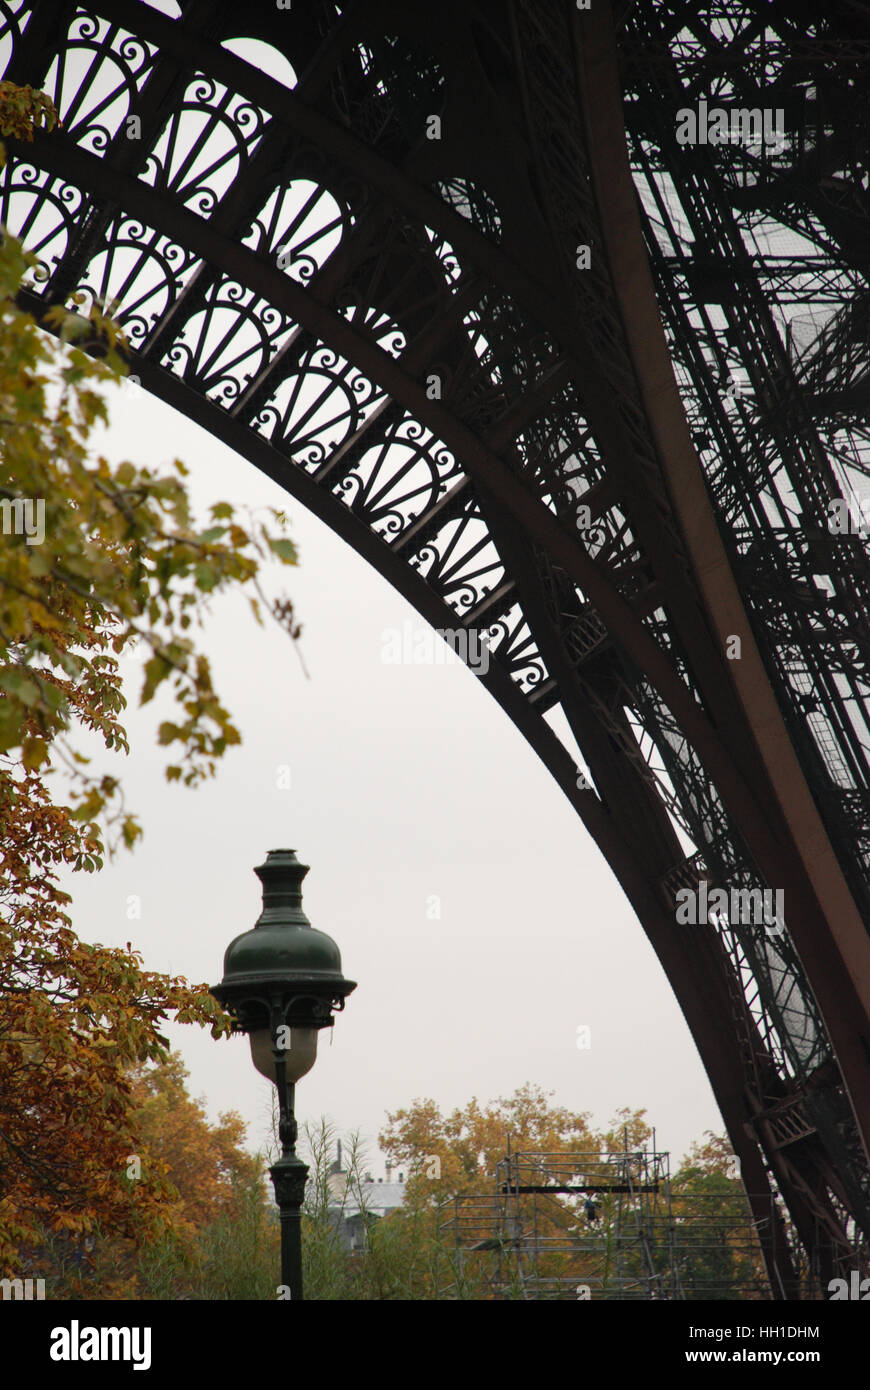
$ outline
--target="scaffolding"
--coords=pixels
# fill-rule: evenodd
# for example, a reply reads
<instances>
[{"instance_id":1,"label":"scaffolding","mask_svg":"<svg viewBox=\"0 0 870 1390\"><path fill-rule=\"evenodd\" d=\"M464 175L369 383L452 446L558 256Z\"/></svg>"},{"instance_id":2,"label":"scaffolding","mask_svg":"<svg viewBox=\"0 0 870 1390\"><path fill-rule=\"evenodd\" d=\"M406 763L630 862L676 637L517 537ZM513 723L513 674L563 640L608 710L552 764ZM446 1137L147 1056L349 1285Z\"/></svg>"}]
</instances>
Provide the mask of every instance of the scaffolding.
<instances>
[{"instance_id":1,"label":"scaffolding","mask_svg":"<svg viewBox=\"0 0 870 1390\"><path fill-rule=\"evenodd\" d=\"M742 1189L713 1193L684 1192L672 1186L669 1153L652 1148L603 1152L512 1152L510 1146L497 1167L493 1193L455 1197L440 1230L452 1249L451 1276L438 1292L441 1298L597 1300L769 1299L771 1295L763 1265L757 1231Z\"/></svg>"}]
</instances>

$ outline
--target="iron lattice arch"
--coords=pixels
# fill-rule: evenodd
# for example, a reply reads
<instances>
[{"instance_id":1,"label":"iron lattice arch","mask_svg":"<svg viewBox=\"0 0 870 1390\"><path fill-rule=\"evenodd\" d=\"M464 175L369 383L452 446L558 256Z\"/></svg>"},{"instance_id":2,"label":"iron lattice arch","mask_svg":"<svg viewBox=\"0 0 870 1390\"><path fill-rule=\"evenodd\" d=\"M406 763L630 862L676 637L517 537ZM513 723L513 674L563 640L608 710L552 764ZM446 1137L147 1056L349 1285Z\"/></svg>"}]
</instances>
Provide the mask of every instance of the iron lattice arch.
<instances>
[{"instance_id":1,"label":"iron lattice arch","mask_svg":"<svg viewBox=\"0 0 870 1390\"><path fill-rule=\"evenodd\" d=\"M482 681L546 764L620 880L674 988L714 1088L758 1223L773 1297L798 1297L808 1272L818 1287L869 1259L870 1016L867 545L860 528L831 529L831 499L861 503L868 473L868 120L865 92L870 29L866 8L843 0L824 6L729 0L700 7L671 0L598 1L585 12L569 0L446 0L436 8L381 0L247 7L221 1L4 2L0 46L6 78L50 93L64 128L8 148L0 219L39 259L20 298L39 317L74 294L117 305L135 379L247 457L341 535L438 629L488 634L493 659ZM676 128L701 106L782 113L783 141L681 143ZM684 925L676 904L702 892L783 895L776 924L718 911Z\"/></svg>"}]
</instances>

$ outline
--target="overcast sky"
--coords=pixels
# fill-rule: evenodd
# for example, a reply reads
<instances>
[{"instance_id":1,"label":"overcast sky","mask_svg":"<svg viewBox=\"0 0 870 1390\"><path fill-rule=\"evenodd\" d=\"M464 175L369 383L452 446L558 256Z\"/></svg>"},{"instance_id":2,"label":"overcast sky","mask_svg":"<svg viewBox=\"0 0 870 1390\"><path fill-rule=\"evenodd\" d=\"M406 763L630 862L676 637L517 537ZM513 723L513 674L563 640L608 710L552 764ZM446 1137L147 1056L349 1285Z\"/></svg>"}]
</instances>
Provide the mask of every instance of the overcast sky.
<instances>
[{"instance_id":1,"label":"overcast sky","mask_svg":"<svg viewBox=\"0 0 870 1390\"><path fill-rule=\"evenodd\" d=\"M101 757L107 769L122 771L130 804L145 824L145 841L94 876L72 879L74 926L85 940L135 945L150 969L183 973L193 982L220 980L224 948L259 915L260 886L252 871L270 848L291 847L310 867L303 902L312 923L339 942L345 974L359 982L313 1070L296 1088L299 1122L329 1116L343 1134L359 1129L368 1142L372 1172L384 1173L375 1140L388 1112L429 1096L445 1109L507 1095L529 1080L554 1093L554 1101L606 1125L619 1107L645 1108L673 1162L708 1129L723 1129L717 1107L672 992L616 880L546 770L473 674L460 665L385 665L383 632L424 622L361 558L252 465L148 394L128 387L111 391L112 427L94 438L94 451L161 469L178 456L190 467L189 488L203 522L213 500L285 507L300 554L299 568L268 567L267 588L290 596L304 625L305 678L294 646L275 625L258 630L241 596L218 598L202 642L212 660L216 686L242 729L243 746L228 753L215 782L193 791L166 783L154 733L170 702L138 708L138 684L128 685L130 758ZM248 1121L251 1146L263 1146L269 1133L269 1085L253 1068L246 1039L216 1041L199 1029L175 1025L168 1030L211 1117L234 1108ZM141 919L128 919L128 900L141 898ZM591 1029L591 1047L576 1046L581 1026ZM426 916L434 894L440 899L440 921Z\"/></svg>"}]
</instances>

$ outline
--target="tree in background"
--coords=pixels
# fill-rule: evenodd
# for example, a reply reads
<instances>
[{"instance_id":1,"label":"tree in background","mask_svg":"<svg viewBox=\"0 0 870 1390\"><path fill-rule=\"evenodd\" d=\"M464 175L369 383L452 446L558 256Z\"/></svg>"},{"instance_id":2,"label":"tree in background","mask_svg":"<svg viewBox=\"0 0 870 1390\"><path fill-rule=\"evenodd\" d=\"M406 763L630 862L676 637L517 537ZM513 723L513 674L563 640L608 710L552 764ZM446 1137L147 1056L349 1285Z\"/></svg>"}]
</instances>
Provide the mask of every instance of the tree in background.
<instances>
[{"instance_id":1,"label":"tree in background","mask_svg":"<svg viewBox=\"0 0 870 1390\"><path fill-rule=\"evenodd\" d=\"M529 1082L508 1096L481 1107L476 1098L445 1117L433 1100L415 1100L409 1109L388 1114L386 1127L379 1135L379 1145L393 1164L408 1169L408 1197L423 1204L432 1204L457 1195L491 1192L497 1164L505 1155L505 1136L510 1133L513 1150L584 1152L597 1147L597 1139L589 1127L589 1115L549 1106L548 1093ZM437 1166L429 1162L434 1156L438 1161Z\"/></svg>"},{"instance_id":2,"label":"tree in background","mask_svg":"<svg viewBox=\"0 0 870 1390\"><path fill-rule=\"evenodd\" d=\"M310 1170L303 1212L303 1263L306 1298L313 1301L386 1301L571 1297L584 1272L595 1281L594 1297L638 1296L650 1257L663 1274L658 1296L674 1297L669 1260L676 1255L682 1297L738 1299L764 1296L766 1286L743 1195L733 1175L733 1157L726 1140L710 1135L693 1149L674 1177L672 1211L675 1245L669 1246L667 1220L651 1231L646 1246L632 1242L618 1260L612 1245L620 1194L598 1196L595 1227L582 1220L583 1201L561 1194L539 1194L537 1236L561 1241L562 1251L542 1250L532 1269L530 1252L488 1249L459 1256L449 1226L452 1190L441 1187L431 1158L420 1146L438 1138L448 1120L463 1116L462 1138L484 1132L492 1165L504 1154L507 1132L485 1132L480 1119L504 1113L528 1117L522 1148L530 1157L582 1138L584 1155L643 1147L650 1133L642 1112L620 1111L611 1130L591 1137L575 1127L580 1117L550 1106L545 1093L526 1085L511 1098L482 1106L475 1101L443 1118L432 1102L417 1102L401 1113L404 1138L388 1155L409 1166L403 1206L381 1218L375 1209L376 1186L367 1181L367 1155L358 1134L343 1137L341 1172L335 1162L337 1131L327 1119L304 1126L301 1146ZM164 1229L148 1241L124 1239L113 1229L95 1226L83 1257L82 1240L70 1234L50 1236L41 1254L56 1298L274 1300L280 1279L280 1244L277 1214L263 1178L268 1155L253 1156L244 1148L245 1129L237 1114L221 1115L214 1125L187 1092L185 1067L175 1053L160 1063L137 1068L130 1081L135 1101L131 1122L137 1148L127 1178L131 1185L152 1178L165 1190ZM492 1197L494 1185L481 1149L477 1182L464 1181L464 1197ZM362 1239L351 1251L342 1223L349 1215ZM582 1248L571 1250L572 1233L582 1232Z\"/></svg>"},{"instance_id":3,"label":"tree in background","mask_svg":"<svg viewBox=\"0 0 870 1390\"><path fill-rule=\"evenodd\" d=\"M428 1297L435 1297L436 1280L452 1283L458 1297L484 1297L488 1278L508 1272L520 1297L528 1260L517 1245L494 1235L495 1218L492 1200L499 1182L498 1164L505 1157L508 1135L513 1153L579 1155L599 1152L601 1140L589 1127L589 1116L551 1105L548 1093L528 1082L508 1097L481 1106L477 1099L445 1116L433 1100L416 1100L409 1109L391 1113L378 1141L391 1162L408 1170L407 1193L403 1208L389 1217L377 1231L383 1241L389 1232L395 1244L400 1240L400 1229L409 1245L420 1243L430 1252L421 1281ZM578 1219L577 1203L554 1195L539 1199L539 1235L565 1248L574 1244ZM576 1253L553 1249L536 1259L538 1272L555 1279L577 1265ZM460 1258L439 1230L452 1215L464 1221L468 1243L480 1245L479 1251ZM472 1197L483 1199L481 1203L445 1204Z\"/></svg>"},{"instance_id":4,"label":"tree in background","mask_svg":"<svg viewBox=\"0 0 870 1390\"><path fill-rule=\"evenodd\" d=\"M672 1180L673 1208L681 1282L687 1298L725 1300L735 1298L734 1289L740 1289L745 1298L766 1297L767 1281L761 1249L752 1227L750 1212L742 1184L735 1171L735 1156L726 1138L707 1131L704 1142L695 1143Z\"/></svg>"},{"instance_id":5,"label":"tree in background","mask_svg":"<svg viewBox=\"0 0 870 1390\"><path fill-rule=\"evenodd\" d=\"M671 1181L671 1214L669 1218L666 1186L660 1182L639 1225L630 1192L595 1193L589 1208L585 1197L543 1191L522 1199L525 1220L535 1201L538 1249L532 1257L529 1230L524 1226L515 1242L505 1238L507 1216L496 1224L497 1163L504 1157L509 1135L512 1152L597 1156L626 1154L627 1171L637 1183L640 1164L629 1156L650 1148L653 1132L643 1111L619 1110L610 1129L594 1133L586 1116L550 1106L547 1094L527 1084L509 1098L481 1107L476 1100L444 1117L434 1100L420 1100L390 1116L379 1141L389 1159L409 1170L405 1206L377 1225L373 1234L382 1242L390 1231L393 1244L411 1233L430 1252L426 1267L452 1266L454 1297L475 1297L524 1297L533 1278L536 1297L561 1294L569 1277L609 1296L634 1296L648 1287L667 1297L675 1296L674 1274L685 1297L730 1299L762 1296L767 1285L745 1195L734 1170L734 1156L726 1139L707 1134L704 1144L696 1144ZM463 1242L471 1251L457 1260L437 1232L450 1214L450 1198L484 1198L481 1205L459 1202L454 1211L464 1221ZM420 1280L421 1297L435 1297L430 1276ZM543 1187L551 1180L543 1164L538 1179Z\"/></svg>"},{"instance_id":6,"label":"tree in background","mask_svg":"<svg viewBox=\"0 0 870 1390\"><path fill-rule=\"evenodd\" d=\"M208 659L195 639L215 594L242 588L257 621L268 608L294 639L299 634L289 602L267 603L257 576L265 559L296 563L282 513L271 514L278 531L218 500L205 527L193 522L180 461L164 474L89 455L89 435L108 414L103 390L125 375L123 335L96 303L84 314L81 294L45 315L59 338L49 338L17 301L18 290L34 273L35 261L4 228L0 261L0 880L0 1276L21 1271L48 1234L86 1239L99 1227L142 1241L166 1226L172 1196L157 1174L126 1183L127 1155L136 1151L132 1123L136 1067L165 1058L168 1044L160 1030L168 1016L226 1033L230 1022L203 985L143 969L139 952L88 945L77 937L66 909L72 899L58 887L58 866L93 873L118 846L133 847L142 832L114 770L95 770L81 749L82 735L100 743L113 757L129 751L118 657L137 649L145 656L140 704L164 690L174 698L173 716L160 722L157 742L169 751L166 777L192 788L214 774L221 758L241 737L213 685ZM27 140L36 126L52 129L57 115L46 95L0 82L0 134Z\"/></svg>"},{"instance_id":7,"label":"tree in background","mask_svg":"<svg viewBox=\"0 0 870 1390\"><path fill-rule=\"evenodd\" d=\"M130 1124L136 1149L129 1156L122 1180L132 1190L146 1182L157 1183L163 1195L161 1228L148 1241L124 1236L109 1226L95 1225L87 1241L49 1235L42 1254L50 1263L45 1270L54 1298L93 1299L274 1298L278 1280L279 1243L274 1207L266 1192L264 1162L245 1148L246 1127L237 1112L221 1114L216 1124L209 1123L203 1104L188 1095L186 1069L178 1053L171 1053L159 1062L135 1067L130 1074L131 1101Z\"/></svg>"},{"instance_id":8,"label":"tree in background","mask_svg":"<svg viewBox=\"0 0 870 1390\"><path fill-rule=\"evenodd\" d=\"M172 1211L174 1228L192 1232L230 1207L235 1190L260 1183L265 1194L263 1162L243 1148L246 1126L237 1112L222 1113L217 1124L209 1125L203 1103L190 1098L186 1084L188 1072L179 1053L172 1053L158 1065L138 1066L132 1078L133 1116L143 1166L157 1166L176 1190Z\"/></svg>"},{"instance_id":9,"label":"tree in background","mask_svg":"<svg viewBox=\"0 0 870 1390\"><path fill-rule=\"evenodd\" d=\"M246 1126L236 1111L221 1114L216 1124L209 1124L202 1104L190 1098L186 1087L187 1071L177 1053L158 1065L139 1068L133 1084L135 1103L134 1122L142 1149L143 1166L156 1167L177 1193L170 1208L171 1228L160 1240L137 1250L135 1273L141 1297L220 1299L274 1298L279 1280L280 1253L278 1224L274 1205L266 1189L264 1160L245 1149Z\"/></svg>"}]
</instances>

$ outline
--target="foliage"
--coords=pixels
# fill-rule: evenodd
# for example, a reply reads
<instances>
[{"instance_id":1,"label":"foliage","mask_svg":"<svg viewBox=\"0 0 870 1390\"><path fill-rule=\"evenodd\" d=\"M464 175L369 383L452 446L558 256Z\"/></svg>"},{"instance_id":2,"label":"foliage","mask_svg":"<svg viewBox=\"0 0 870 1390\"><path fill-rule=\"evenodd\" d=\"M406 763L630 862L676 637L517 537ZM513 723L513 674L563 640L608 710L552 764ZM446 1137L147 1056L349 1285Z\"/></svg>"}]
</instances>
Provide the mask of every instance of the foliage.
<instances>
[{"instance_id":1,"label":"foliage","mask_svg":"<svg viewBox=\"0 0 870 1390\"><path fill-rule=\"evenodd\" d=\"M43 92L34 90L30 85L20 86L3 79L0 83L0 132L7 137L12 137L32 143L35 129L51 130L61 124L51 99Z\"/></svg>"},{"instance_id":2,"label":"foliage","mask_svg":"<svg viewBox=\"0 0 870 1390\"><path fill-rule=\"evenodd\" d=\"M643 1171L652 1133L643 1111L619 1110L612 1127L599 1134L589 1128L588 1117L550 1106L546 1093L527 1085L510 1097L482 1108L476 1100L445 1117L433 1101L420 1101L390 1116L379 1141L389 1158L410 1170L406 1206L378 1226L378 1236L416 1222L440 1205L441 1223L454 1233L453 1278L440 1283L458 1298L574 1297L574 1290L589 1288L592 1297L637 1297L647 1290L661 1297L737 1298L757 1296L766 1283L742 1185L733 1175L733 1155L726 1140L708 1135L705 1144L696 1146L671 1182L672 1206L669 1216L665 1176L657 1176L640 1224L629 1194L617 1190L594 1193L590 1209L587 1196L547 1191L553 1172L542 1166L535 1180L543 1190L504 1202L504 1169L497 1171L509 1137L512 1151L530 1155L561 1154L561 1179L569 1186L574 1154L592 1169L594 1181L641 1182ZM593 1169L606 1153L616 1157L611 1174ZM438 1223L431 1223L422 1240L431 1249ZM427 1177L433 1155L440 1159L440 1177ZM452 1252L441 1239L441 1276ZM536 1252L529 1243L532 1228L542 1240Z\"/></svg>"},{"instance_id":3,"label":"foliage","mask_svg":"<svg viewBox=\"0 0 870 1390\"><path fill-rule=\"evenodd\" d=\"M131 1190L156 1181L164 1192L163 1223L150 1240L127 1239L108 1226L99 1227L89 1243L73 1242L71 1259L68 1241L62 1266L57 1238L42 1253L41 1270L48 1266L53 1298L274 1298L278 1255L276 1222L265 1188L263 1162L244 1148L245 1127L237 1113L222 1114L216 1124L209 1123L202 1104L189 1097L186 1084L187 1073L179 1055L172 1053L155 1064L133 1068L130 1077L132 1102L131 1125L137 1152L129 1154L124 1180Z\"/></svg>"},{"instance_id":4,"label":"foliage","mask_svg":"<svg viewBox=\"0 0 870 1390\"><path fill-rule=\"evenodd\" d=\"M165 776L192 788L214 774L221 758L241 737L214 687L207 657L194 639L217 593L242 588L259 622L267 603L258 580L261 561L296 562L281 513L273 513L278 531L218 500L204 529L193 522L180 461L166 474L89 455L89 435L108 416L104 390L124 374L124 336L99 305L55 306L46 316L58 339L47 338L16 297L35 260L5 231L0 251L0 621L0 1075L0 1273L20 1269L39 1241L107 1229L145 1240L166 1224L170 1193L158 1174L135 1185L122 1181L127 1154L133 1152L131 1076L137 1065L164 1057L167 1045L160 1029L168 1016L225 1033L230 1022L204 986L143 969L139 952L88 945L78 939L65 910L72 898L59 887L58 868L92 872L119 846L133 847L143 830L124 804L122 781L114 772L93 771L79 740L90 736L114 756L128 752L119 657L138 648L145 658L140 703L148 703L162 688L174 697L174 717L159 723L158 742L170 754ZM52 128L57 117L45 95L1 83L0 135L31 138L35 127ZM272 611L295 638L292 605L281 599Z\"/></svg>"},{"instance_id":5,"label":"foliage","mask_svg":"<svg viewBox=\"0 0 870 1390\"><path fill-rule=\"evenodd\" d=\"M186 1081L188 1073L179 1054L172 1053L158 1065L138 1066L132 1077L132 1097L135 1105L134 1120L143 1168L161 1170L178 1194L173 1203L173 1225L178 1230L194 1231L217 1213L226 1209L234 1190L259 1184L263 1192L263 1163L244 1149L245 1126L237 1112L222 1114L216 1126L208 1123L202 1103L195 1101L187 1094Z\"/></svg>"},{"instance_id":6,"label":"foliage","mask_svg":"<svg viewBox=\"0 0 870 1390\"><path fill-rule=\"evenodd\" d=\"M374 1212L366 1186L366 1152L358 1134L350 1134L342 1143L342 1172L335 1172L336 1132L329 1122L322 1118L318 1126L305 1125L303 1147L310 1170L303 1213L303 1276L306 1299L370 1301L415 1301L436 1299L439 1286L439 1266L446 1265L449 1258L438 1237L438 1211L413 1202L381 1218ZM342 1237L342 1222L353 1215L358 1246L351 1252Z\"/></svg>"},{"instance_id":7,"label":"foliage","mask_svg":"<svg viewBox=\"0 0 870 1390\"><path fill-rule=\"evenodd\" d=\"M550 1106L546 1092L528 1083L511 1095L481 1107L476 1099L445 1117L433 1100L416 1100L410 1108L387 1115L387 1125L378 1138L381 1147L393 1163L408 1169L409 1196L426 1204L467 1193L491 1191L497 1164L504 1155L506 1135L510 1135L513 1150L583 1152L597 1146L588 1124L589 1116ZM439 1159L440 1176L429 1176L431 1157Z\"/></svg>"},{"instance_id":8,"label":"foliage","mask_svg":"<svg viewBox=\"0 0 870 1390\"><path fill-rule=\"evenodd\" d=\"M456 1298L528 1297L527 1282L532 1274L557 1288L559 1280L573 1279L572 1289L585 1267L579 1248L578 1222L584 1224L578 1199L540 1194L532 1198L538 1235L551 1243L548 1252L530 1262L528 1248L519 1232L510 1233L512 1219L500 1195L507 1176L502 1164L507 1151L530 1156L559 1153L570 1168L572 1157L599 1152L603 1139L590 1128L588 1115L553 1106L546 1091L527 1083L509 1096L483 1106L475 1099L445 1117L432 1100L415 1101L409 1109L392 1113L378 1140L391 1161L408 1170L408 1191L405 1206L389 1222L413 1229L415 1238L438 1244L438 1260L429 1259L429 1272L422 1282L429 1297L436 1297L434 1270L440 1285ZM530 1198L525 1197L522 1209L529 1211Z\"/></svg>"},{"instance_id":9,"label":"foliage","mask_svg":"<svg viewBox=\"0 0 870 1390\"><path fill-rule=\"evenodd\" d=\"M750 1213L741 1182L734 1172L734 1156L726 1139L707 1132L704 1143L696 1143L672 1180L673 1208L681 1284L687 1299L732 1300L738 1288L746 1298L763 1296L767 1283L760 1246L751 1225Z\"/></svg>"},{"instance_id":10,"label":"foliage","mask_svg":"<svg viewBox=\"0 0 870 1390\"><path fill-rule=\"evenodd\" d=\"M421 1183L406 1182L403 1205L382 1217L374 1210L375 1187L368 1181L366 1150L356 1133L342 1139L342 1170L335 1161L337 1133L330 1121L304 1126L300 1150L310 1169L303 1211L302 1241L305 1296L310 1301L404 1301L574 1298L578 1282L593 1279L596 1297L638 1297L651 1262L663 1275L657 1297L738 1298L763 1296L763 1271L740 1185L732 1175L733 1157L726 1140L710 1135L690 1153L673 1180L671 1218L663 1204L644 1244L631 1238L620 1252L617 1241L619 1194L598 1195L596 1225L585 1222L573 1196L539 1194L537 1235L558 1240L563 1248L546 1250L533 1262L530 1247L487 1249L477 1254L454 1244L451 1203L434 1203ZM53 1236L42 1256L52 1262L54 1297L275 1300L280 1276L280 1243L276 1209L264 1181L264 1161L245 1152L243 1128L235 1115L224 1116L213 1126L186 1092L184 1068L175 1056L157 1065L139 1069L132 1080L137 1102L134 1119L143 1179L160 1178L169 1193L167 1227L147 1243L125 1242L113 1232L95 1231L92 1255L84 1260L74 1239ZM571 1122L534 1087L522 1087L512 1098L481 1107L472 1103L456 1112L474 1125L501 1109L526 1116L525 1153L543 1155L560 1136L576 1143L578 1132ZM612 1129L595 1137L591 1153L638 1152L624 1145L645 1141L649 1131L641 1112L621 1111ZM422 1173L422 1154L413 1146L413 1122L404 1128L404 1161ZM425 1143L445 1120L428 1101ZM479 1195L495 1191L481 1151ZM501 1155L494 1132L489 1162ZM420 1101L401 1114L420 1117ZM677 1266L679 1290L671 1282L672 1262ZM536 1148L530 1130L538 1132L544 1146ZM622 1226L633 1234L635 1217Z\"/></svg>"}]
</instances>

